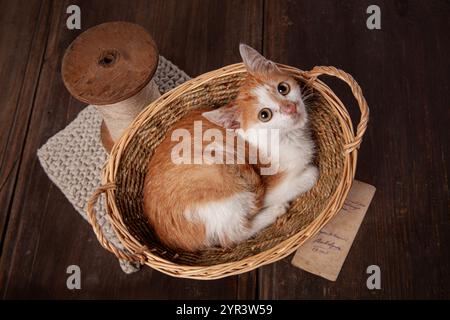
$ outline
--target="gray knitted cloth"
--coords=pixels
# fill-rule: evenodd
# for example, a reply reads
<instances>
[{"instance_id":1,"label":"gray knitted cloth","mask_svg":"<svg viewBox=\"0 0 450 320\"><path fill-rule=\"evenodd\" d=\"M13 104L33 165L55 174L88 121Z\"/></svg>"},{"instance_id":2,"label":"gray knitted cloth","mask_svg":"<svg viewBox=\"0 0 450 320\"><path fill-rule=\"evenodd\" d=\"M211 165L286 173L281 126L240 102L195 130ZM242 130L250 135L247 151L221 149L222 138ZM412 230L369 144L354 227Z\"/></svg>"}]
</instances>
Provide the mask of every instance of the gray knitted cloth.
<instances>
[{"instance_id":1,"label":"gray knitted cloth","mask_svg":"<svg viewBox=\"0 0 450 320\"><path fill-rule=\"evenodd\" d=\"M83 218L87 220L86 209L88 200L100 184L101 180L101 171L108 156L100 140L100 126L103 119L94 106L87 106L68 126L49 139L37 152L40 163L52 182L59 188ZM160 56L158 67L154 77L155 82L162 94L188 80L189 76L165 58ZM106 216L103 201L98 201L96 206L97 218L106 237L119 249L123 249ZM139 265L133 264L126 261L120 261L120 265L125 273L131 273L139 270Z\"/></svg>"}]
</instances>

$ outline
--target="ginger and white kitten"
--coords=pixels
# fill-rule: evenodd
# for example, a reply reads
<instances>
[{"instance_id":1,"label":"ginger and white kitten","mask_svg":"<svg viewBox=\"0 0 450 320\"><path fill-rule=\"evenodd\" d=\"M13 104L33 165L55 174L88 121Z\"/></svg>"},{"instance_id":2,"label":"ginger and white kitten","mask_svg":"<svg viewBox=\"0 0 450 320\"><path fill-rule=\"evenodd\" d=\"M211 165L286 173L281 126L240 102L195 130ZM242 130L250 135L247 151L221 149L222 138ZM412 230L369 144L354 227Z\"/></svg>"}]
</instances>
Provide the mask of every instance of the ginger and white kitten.
<instances>
[{"instance_id":1,"label":"ginger and white kitten","mask_svg":"<svg viewBox=\"0 0 450 320\"><path fill-rule=\"evenodd\" d=\"M287 211L290 202L314 186L318 178L318 170L312 163L314 152L314 145L307 129L308 118L300 88L296 80L280 70L275 63L265 58L249 46L241 44L239 49L248 74L236 98L229 104L217 109L196 109L176 123L156 150L149 163L144 188L144 212L150 224L162 242L171 248L193 251L215 246L229 247L251 237L274 222ZM279 129L279 147L276 155L273 151L262 154L270 154L271 164L277 164L278 172L272 175L260 175L261 166L257 164L220 164L211 162L199 164L177 164L172 161L171 152L179 141L172 141L172 133L178 129L185 129L194 137L194 121L202 121L203 130L213 129L222 131L235 130L250 145L257 143L246 133L251 129ZM267 144L256 146L261 149L267 148ZM195 138L192 143L200 143ZM203 150L207 145L203 143Z\"/></svg>"}]
</instances>

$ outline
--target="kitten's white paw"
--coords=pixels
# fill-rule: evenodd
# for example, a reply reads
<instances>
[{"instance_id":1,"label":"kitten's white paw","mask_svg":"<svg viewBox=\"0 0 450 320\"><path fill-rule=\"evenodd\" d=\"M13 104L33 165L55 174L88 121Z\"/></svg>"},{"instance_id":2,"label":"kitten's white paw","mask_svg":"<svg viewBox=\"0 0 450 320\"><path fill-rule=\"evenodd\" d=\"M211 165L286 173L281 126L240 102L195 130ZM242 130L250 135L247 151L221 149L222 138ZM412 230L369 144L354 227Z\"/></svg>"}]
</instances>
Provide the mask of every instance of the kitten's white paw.
<instances>
[{"instance_id":1,"label":"kitten's white paw","mask_svg":"<svg viewBox=\"0 0 450 320\"><path fill-rule=\"evenodd\" d=\"M253 222L252 228L251 228L249 236L252 236L261 230L265 228L276 221L276 219L286 213L289 206L289 203L283 203L281 204L274 205L265 208L261 210L255 218Z\"/></svg>"},{"instance_id":2,"label":"kitten's white paw","mask_svg":"<svg viewBox=\"0 0 450 320\"><path fill-rule=\"evenodd\" d=\"M272 207L273 212L273 216L276 218L277 218L286 213L289 207L289 203L285 203L277 205L276 205Z\"/></svg>"},{"instance_id":3,"label":"kitten's white paw","mask_svg":"<svg viewBox=\"0 0 450 320\"><path fill-rule=\"evenodd\" d=\"M304 183L304 191L302 192L306 192L308 191L317 183L319 176L319 171L317 167L313 165L309 165L304 171L302 175L303 175Z\"/></svg>"}]
</instances>

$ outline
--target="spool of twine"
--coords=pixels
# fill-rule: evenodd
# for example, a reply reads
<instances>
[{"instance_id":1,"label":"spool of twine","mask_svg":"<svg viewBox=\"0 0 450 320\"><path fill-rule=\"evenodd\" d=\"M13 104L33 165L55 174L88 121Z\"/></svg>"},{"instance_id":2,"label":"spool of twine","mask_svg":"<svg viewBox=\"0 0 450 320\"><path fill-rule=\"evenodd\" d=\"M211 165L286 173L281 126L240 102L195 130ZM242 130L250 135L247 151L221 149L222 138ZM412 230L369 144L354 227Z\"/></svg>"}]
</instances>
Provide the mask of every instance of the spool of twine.
<instances>
[{"instance_id":1,"label":"spool of twine","mask_svg":"<svg viewBox=\"0 0 450 320\"><path fill-rule=\"evenodd\" d=\"M92 27L81 34L70 44L65 53L62 63L62 75L64 83L69 92L78 100L95 106L102 115L101 138L103 146L109 152L125 130L142 109L160 96L159 90L152 79L157 67L159 55L157 47L151 35L141 26L126 22L109 22Z\"/></svg>"},{"instance_id":2,"label":"spool of twine","mask_svg":"<svg viewBox=\"0 0 450 320\"><path fill-rule=\"evenodd\" d=\"M143 109L153 101L160 97L160 93L157 86L152 79L139 93L129 98L119 102L111 104L99 105L94 105L100 112L102 114L103 120L114 143L117 141L128 126Z\"/></svg>"}]
</instances>

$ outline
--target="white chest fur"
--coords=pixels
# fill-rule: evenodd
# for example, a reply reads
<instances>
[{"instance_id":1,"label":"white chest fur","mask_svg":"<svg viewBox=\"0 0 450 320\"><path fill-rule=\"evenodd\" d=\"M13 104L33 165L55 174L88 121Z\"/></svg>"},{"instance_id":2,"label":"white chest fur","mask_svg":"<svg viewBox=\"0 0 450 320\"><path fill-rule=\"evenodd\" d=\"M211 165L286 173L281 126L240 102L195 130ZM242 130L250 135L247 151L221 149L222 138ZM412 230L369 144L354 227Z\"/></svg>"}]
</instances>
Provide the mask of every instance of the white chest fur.
<instances>
[{"instance_id":1,"label":"white chest fur","mask_svg":"<svg viewBox=\"0 0 450 320\"><path fill-rule=\"evenodd\" d=\"M270 158L274 161L278 161L279 165L279 171L287 173L298 173L304 170L307 165L311 163L314 152L314 145L308 133L303 130L297 130L281 135L278 150L278 154L273 154Z\"/></svg>"}]
</instances>

